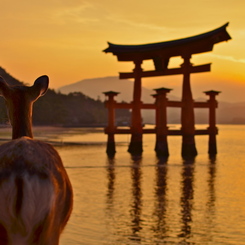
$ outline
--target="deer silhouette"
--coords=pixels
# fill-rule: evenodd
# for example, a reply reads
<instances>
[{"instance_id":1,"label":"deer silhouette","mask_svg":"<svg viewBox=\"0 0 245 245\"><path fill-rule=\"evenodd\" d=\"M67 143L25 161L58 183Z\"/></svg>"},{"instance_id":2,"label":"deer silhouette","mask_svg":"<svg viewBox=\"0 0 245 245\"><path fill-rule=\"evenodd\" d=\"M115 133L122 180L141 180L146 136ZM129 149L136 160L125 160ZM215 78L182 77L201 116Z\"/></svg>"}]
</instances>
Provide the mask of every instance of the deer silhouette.
<instances>
[{"instance_id":1,"label":"deer silhouette","mask_svg":"<svg viewBox=\"0 0 245 245\"><path fill-rule=\"evenodd\" d=\"M73 202L73 193L71 184L58 152L50 144L37 140L33 140L32 127L32 112L33 104L39 97L44 95L48 88L49 80L47 76L41 76L36 80L32 86L10 86L0 76L0 95L4 97L10 122L12 126L12 140L0 146L0 245L58 245L60 236L69 219L72 210Z\"/></svg>"}]
</instances>

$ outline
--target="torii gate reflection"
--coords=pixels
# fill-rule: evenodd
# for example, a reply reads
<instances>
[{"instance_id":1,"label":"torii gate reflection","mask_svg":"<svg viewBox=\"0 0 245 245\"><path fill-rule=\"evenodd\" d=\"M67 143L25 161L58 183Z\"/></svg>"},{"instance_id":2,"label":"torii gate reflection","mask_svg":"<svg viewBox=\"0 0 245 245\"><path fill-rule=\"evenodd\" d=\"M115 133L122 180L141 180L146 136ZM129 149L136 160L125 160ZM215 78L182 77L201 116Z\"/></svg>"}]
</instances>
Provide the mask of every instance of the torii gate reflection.
<instances>
[{"instance_id":1,"label":"torii gate reflection","mask_svg":"<svg viewBox=\"0 0 245 245\"><path fill-rule=\"evenodd\" d=\"M180 191L179 202L175 204L177 208L175 212L179 211L178 215L170 218L171 201L171 194L169 190L169 182L171 182L169 174L169 165L166 159L158 160L155 170L155 179L152 191L153 195L150 203L154 203L153 209L149 209L145 203L146 199L144 195L143 182L145 169L143 165L143 158L140 156L132 156L131 161L131 165L128 170L130 172L131 180L130 196L126 207L118 204L118 193L123 190L117 189L116 159L108 157L107 166L107 171L108 187L106 195L107 213L108 218L112 218L111 226L120 226L115 230L131 230L130 234L123 234L123 239L128 239L134 241L140 242L146 238L144 236L146 227L152 231L152 237L157 238L157 242L152 244L158 244L169 241L169 238L180 241L187 245L193 235L193 226L197 226L193 222L193 214L194 204L196 200L195 195L196 188L195 185L195 160L184 160L183 164L180 171L181 176L177 185ZM209 190L205 205L208 218L211 224L214 214L213 210L216 198L215 195L216 158L210 158L209 164L207 164L206 172L207 174L205 182ZM129 218L119 221L113 217L119 205L123 211L130 215L120 214ZM179 224L178 229L171 227L177 224ZM175 229L174 233L177 237L173 237L172 231ZM146 210L150 212L146 216ZM208 237L209 233L202 237ZM177 218L178 220L173 220Z\"/></svg>"}]
</instances>

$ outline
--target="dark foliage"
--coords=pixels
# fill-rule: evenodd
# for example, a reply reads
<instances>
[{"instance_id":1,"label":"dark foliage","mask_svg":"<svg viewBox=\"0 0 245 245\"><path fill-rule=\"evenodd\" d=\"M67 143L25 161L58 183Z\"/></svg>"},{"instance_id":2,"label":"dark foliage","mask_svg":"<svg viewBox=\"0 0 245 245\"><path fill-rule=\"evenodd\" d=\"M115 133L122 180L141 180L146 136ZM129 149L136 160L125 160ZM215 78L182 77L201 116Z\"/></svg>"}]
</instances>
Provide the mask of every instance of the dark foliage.
<instances>
[{"instance_id":1,"label":"dark foliage","mask_svg":"<svg viewBox=\"0 0 245 245\"><path fill-rule=\"evenodd\" d=\"M45 95L35 102L33 112L33 123L37 125L57 125L66 126L101 125L106 124L107 118L107 112L103 102L94 100L90 98L79 92L70 93L69 95L65 95L60 93L57 93L53 90L48 90Z\"/></svg>"},{"instance_id":2,"label":"dark foliage","mask_svg":"<svg viewBox=\"0 0 245 245\"><path fill-rule=\"evenodd\" d=\"M104 103L99 100L95 100L88 97L82 93L78 92L71 93L68 95L57 93L53 90L49 89L45 95L41 97L34 103L33 112L33 125L42 125L65 126L75 127L84 126L103 126L107 124L107 110L104 105ZM0 66L0 74L9 84L14 85L24 84L10 75L3 69ZM0 97L0 124L6 124L8 121L8 119L4 102L4 98ZM127 110L117 110L116 113L117 121L123 121L127 120L130 116L130 112Z\"/></svg>"}]
</instances>

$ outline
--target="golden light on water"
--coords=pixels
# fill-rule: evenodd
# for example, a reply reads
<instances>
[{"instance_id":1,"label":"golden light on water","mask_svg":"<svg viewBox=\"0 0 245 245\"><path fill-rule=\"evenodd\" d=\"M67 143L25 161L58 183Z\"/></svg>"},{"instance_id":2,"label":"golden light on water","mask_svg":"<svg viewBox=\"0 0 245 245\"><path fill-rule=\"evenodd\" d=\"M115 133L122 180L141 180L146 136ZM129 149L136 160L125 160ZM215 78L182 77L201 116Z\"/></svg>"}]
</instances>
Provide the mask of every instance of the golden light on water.
<instances>
[{"instance_id":1,"label":"golden light on water","mask_svg":"<svg viewBox=\"0 0 245 245\"><path fill-rule=\"evenodd\" d=\"M36 138L53 141L64 163L72 183L74 191L74 209L70 220L61 238L60 244L80 245L115 244L134 244L155 245L163 243L178 244L182 243L207 244L244 244L245 215L244 202L245 192L244 165L245 125L219 125L219 134L217 138L218 152L216 158L209 158L207 153L208 145L207 136L196 136L196 142L198 153L197 157L191 161L185 161L180 157L181 137L175 136L168 136L170 155L167 160L157 158L154 151L155 135L144 135L144 151L141 157L132 157L127 151L129 140L128 135L117 135L116 155L109 159L105 152L106 148L106 137L102 129L66 128L34 128L34 134ZM10 130L0 129L1 138L10 138Z\"/></svg>"},{"instance_id":2,"label":"golden light on water","mask_svg":"<svg viewBox=\"0 0 245 245\"><path fill-rule=\"evenodd\" d=\"M219 125L218 146L218 153L215 159L210 159L207 153L208 145L207 136L196 136L198 155L193 161L185 161L180 157L181 137L175 136L168 136L170 156L167 160L157 158L154 151L155 135L144 135L144 151L141 157L132 157L127 151L129 140L128 135L117 135L116 155L109 159L105 152L106 148L106 136L101 129L89 129L79 128L73 129L65 128L35 128L34 133L37 138L56 141L56 147L62 158L74 188L74 209L70 220L61 239L61 244L106 244L143 244L148 245L166 243L178 244L183 243L221 244L230 243L243 244L244 238L243 231L245 226L244 191L244 147L245 141L243 135L245 129L244 125Z\"/></svg>"}]
</instances>

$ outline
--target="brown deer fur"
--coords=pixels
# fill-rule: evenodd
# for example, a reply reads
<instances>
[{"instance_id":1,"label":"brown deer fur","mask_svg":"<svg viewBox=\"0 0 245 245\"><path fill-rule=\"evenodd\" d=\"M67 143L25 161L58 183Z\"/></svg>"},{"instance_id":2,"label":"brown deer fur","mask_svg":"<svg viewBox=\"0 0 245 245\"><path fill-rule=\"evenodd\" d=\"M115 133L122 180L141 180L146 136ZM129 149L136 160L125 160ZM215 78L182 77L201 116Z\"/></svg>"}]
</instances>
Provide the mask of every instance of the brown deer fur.
<instances>
[{"instance_id":1,"label":"brown deer fur","mask_svg":"<svg viewBox=\"0 0 245 245\"><path fill-rule=\"evenodd\" d=\"M44 95L48 88L48 76L42 76L37 79L33 86L17 86L11 87L0 77L0 93L5 99L10 121L13 127L12 136L13 140L0 146L0 245L58 245L60 235L64 228L70 216L72 210L73 198L72 187L67 174L60 157L56 150L51 145L41 141L32 139L32 108L33 104L40 96Z\"/></svg>"}]
</instances>

